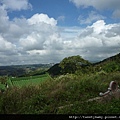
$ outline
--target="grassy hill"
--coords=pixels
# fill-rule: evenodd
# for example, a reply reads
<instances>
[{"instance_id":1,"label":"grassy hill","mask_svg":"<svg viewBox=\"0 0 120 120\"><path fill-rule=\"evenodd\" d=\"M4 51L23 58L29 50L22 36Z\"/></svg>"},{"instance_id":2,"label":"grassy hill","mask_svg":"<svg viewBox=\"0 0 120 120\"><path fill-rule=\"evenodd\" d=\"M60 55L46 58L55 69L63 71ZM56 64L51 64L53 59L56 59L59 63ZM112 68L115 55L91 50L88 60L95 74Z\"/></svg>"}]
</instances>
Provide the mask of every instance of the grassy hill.
<instances>
[{"instance_id":1,"label":"grassy hill","mask_svg":"<svg viewBox=\"0 0 120 120\"><path fill-rule=\"evenodd\" d=\"M86 67L81 69L83 71L87 70L85 69L89 69L89 71L81 74L79 70L73 74L68 73L66 74L60 75L53 78L49 77L43 82L35 85L31 85L20 87L15 86L7 90L3 93L0 94L0 113L3 114L107 114L119 114L120 108L120 100L118 99L114 99L111 101L107 101L106 103L90 102L84 102L90 99L96 97L98 97L100 92L106 92L110 82L115 80L120 86L120 73L119 69L112 69L112 71L106 71L103 69L106 64L108 64L108 62L104 63L100 62L102 63L88 67L87 65ZM98 71L97 67L102 67Z\"/></svg>"},{"instance_id":2,"label":"grassy hill","mask_svg":"<svg viewBox=\"0 0 120 120\"><path fill-rule=\"evenodd\" d=\"M93 63L90 64L92 65L81 65L82 69L81 68L79 72L78 73L78 75L81 71L84 75L85 71L88 75L88 71L94 73L102 71L109 72L116 71L120 71L120 53L114 56L112 56L103 60L99 62ZM56 64L47 70L47 71L50 75L54 77L55 76L61 75L62 74L61 70L62 72L62 68L58 65L60 65L60 63L58 63Z\"/></svg>"},{"instance_id":3,"label":"grassy hill","mask_svg":"<svg viewBox=\"0 0 120 120\"><path fill-rule=\"evenodd\" d=\"M49 74L45 73L46 74L33 76L25 77L6 77L6 80L5 77L1 77L0 79L1 81L1 78L5 79L6 82L3 82L3 79L0 83L0 90L4 91L8 88L5 87L7 83L7 86L8 84L9 88L18 87L20 88L25 86L29 86L30 85L35 86L40 84L49 78L50 78Z\"/></svg>"},{"instance_id":4,"label":"grassy hill","mask_svg":"<svg viewBox=\"0 0 120 120\"><path fill-rule=\"evenodd\" d=\"M0 113L7 114L41 114L45 113L60 114L113 114L119 114L120 106L120 100L116 100L114 99L111 101L106 102L108 103L100 103L94 102L86 103L87 100L96 97L98 97L100 92L105 92L107 89L110 82L110 81L115 80L119 85L120 83L120 72L116 73L117 72L106 75L92 74L88 76L87 75L81 76L75 75L73 74L63 75L53 79L49 79L42 84L41 84L34 86L28 86L20 88L16 87L14 87L10 89L0 96ZM67 106L68 107L63 107L63 106Z\"/></svg>"},{"instance_id":5,"label":"grassy hill","mask_svg":"<svg viewBox=\"0 0 120 120\"><path fill-rule=\"evenodd\" d=\"M119 62L120 62L120 53L118 54L117 54L108 58L105 59L99 62L95 63L95 65L99 65L98 64L100 65L103 64L107 64L107 63L112 61Z\"/></svg>"},{"instance_id":6,"label":"grassy hill","mask_svg":"<svg viewBox=\"0 0 120 120\"><path fill-rule=\"evenodd\" d=\"M98 71L103 70L107 72L109 72L120 71L120 53L114 56L108 57L110 58L104 59L104 60L94 64L93 65L97 72Z\"/></svg>"}]
</instances>

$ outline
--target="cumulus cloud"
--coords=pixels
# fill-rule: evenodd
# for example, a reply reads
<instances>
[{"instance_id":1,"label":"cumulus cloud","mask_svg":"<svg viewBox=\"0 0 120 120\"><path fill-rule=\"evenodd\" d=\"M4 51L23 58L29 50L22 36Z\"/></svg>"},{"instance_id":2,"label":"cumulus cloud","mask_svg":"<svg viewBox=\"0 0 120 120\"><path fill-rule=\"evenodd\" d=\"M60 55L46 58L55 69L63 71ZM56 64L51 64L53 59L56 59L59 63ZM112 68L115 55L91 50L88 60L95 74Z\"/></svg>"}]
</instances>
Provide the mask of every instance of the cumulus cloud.
<instances>
[{"instance_id":1,"label":"cumulus cloud","mask_svg":"<svg viewBox=\"0 0 120 120\"><path fill-rule=\"evenodd\" d=\"M41 57L43 64L45 60L43 60L42 59L44 59L43 54L47 56L49 56L50 51L54 51L50 49L61 49L61 47L59 46L61 43L61 38L59 38L59 34L57 31L57 26L56 28L57 22L58 21L53 18L48 17L48 15L46 14L35 14L31 17L28 19L24 18L14 18L13 20L9 20L9 17L7 13L7 9L17 10L18 7L20 11L21 10L25 8L16 6L17 8L14 9L13 6L10 6L9 1L5 0L7 1L0 1L2 3L0 7L0 23L1 21L0 28L0 42L1 42L0 46L0 50L1 64L5 65L5 60L6 62L6 64L18 64L33 63L33 59L31 58L36 58L36 61L39 63ZM22 2L26 7L27 10L26 2L29 2L24 0ZM14 1L18 3L15 4L19 4L20 1ZM9 7L6 6L8 5ZM38 59L39 57L39 61Z\"/></svg>"},{"instance_id":2,"label":"cumulus cloud","mask_svg":"<svg viewBox=\"0 0 120 120\"><path fill-rule=\"evenodd\" d=\"M28 24L27 24L29 28L29 30L28 34L24 35L24 37L21 37L19 41L20 45L26 50L40 50L47 49L53 45L52 43L54 42L57 46L58 41L59 43L59 38L56 38L57 30L56 26L57 22L54 18L50 18L45 14L36 14L34 15L30 18L26 20Z\"/></svg>"},{"instance_id":3,"label":"cumulus cloud","mask_svg":"<svg viewBox=\"0 0 120 120\"><path fill-rule=\"evenodd\" d=\"M83 29L78 28L80 29L78 30L79 34L77 37L77 35L73 37L69 37L69 39L63 39L64 43L63 44L63 50L61 50L61 58L67 56L76 55L80 55L84 58L91 61L99 61L116 54L119 53L120 49L120 35L119 31L120 27L120 24L106 24L104 20L98 20L90 26L87 27ZM116 35L110 36L109 36L111 33ZM72 35L72 31L70 28L71 33ZM68 29L67 27L67 31L69 31ZM73 33L74 35L74 32Z\"/></svg>"},{"instance_id":4,"label":"cumulus cloud","mask_svg":"<svg viewBox=\"0 0 120 120\"><path fill-rule=\"evenodd\" d=\"M46 14L41 13L37 13L32 16L29 18L15 18L12 20L9 19L6 8L2 5L0 7L0 24L0 37L0 65L15 64L23 64L42 63L59 62L65 57L73 55L80 55L84 58L90 60L101 60L105 58L115 54L120 51L120 25L119 23L113 24L108 24L103 20L98 20L99 16L89 21L95 22L91 25L90 25L85 28L75 27L61 27L57 26L57 20L51 17L50 17ZM91 11L91 16L90 14L89 18L97 14ZM98 21L93 21L96 20Z\"/></svg>"},{"instance_id":5,"label":"cumulus cloud","mask_svg":"<svg viewBox=\"0 0 120 120\"><path fill-rule=\"evenodd\" d=\"M104 9L108 10L112 10L113 12L113 17L119 17L116 15L120 15L119 12L120 14L119 10L120 12L120 6L119 8L120 2L120 0L69 0L69 1L74 3L77 7L84 7L82 8L92 7L98 10L106 10Z\"/></svg>"},{"instance_id":6,"label":"cumulus cloud","mask_svg":"<svg viewBox=\"0 0 120 120\"><path fill-rule=\"evenodd\" d=\"M3 5L5 9L15 10L19 10L19 11L23 9L24 10L33 8L32 7L32 5L27 1L29 0L0 0L0 1Z\"/></svg>"},{"instance_id":7,"label":"cumulus cloud","mask_svg":"<svg viewBox=\"0 0 120 120\"><path fill-rule=\"evenodd\" d=\"M115 54L119 51L120 51L120 34L119 30L120 28L120 24L106 24L104 20L99 20L93 23L92 25L85 28L73 27L65 27L61 28L57 27L56 22L57 22L53 17L54 21L54 25L50 20L52 19L43 13L42 16L47 16L48 21L46 22L40 21L36 23L32 24L30 24L30 20L33 20L33 15L31 18L27 19L23 18L19 19L15 19L11 22L12 21L9 21L9 25L8 32L3 32L0 37L0 41L2 46L0 48L0 53L1 59L6 59L6 65L7 63L16 64L22 64L41 63L58 62L62 60L65 57L73 55L80 55L84 58L92 61L95 60L101 60L105 58ZM2 63L5 64L5 61ZM15 38L15 40L12 39ZM24 29L19 29L22 28Z\"/></svg>"},{"instance_id":8,"label":"cumulus cloud","mask_svg":"<svg viewBox=\"0 0 120 120\"><path fill-rule=\"evenodd\" d=\"M108 57L114 54L116 53L114 52L119 52L120 50L120 32L119 34L118 29L120 29L120 24L109 24L107 25L104 20L100 20L94 23L93 24L93 25L87 27L83 30L82 30L75 43L76 47L81 49L82 47L84 50L84 52L82 53L85 58L89 59L94 60L95 58L102 59L106 57ZM109 36L112 32L114 35L109 37Z\"/></svg>"},{"instance_id":9,"label":"cumulus cloud","mask_svg":"<svg viewBox=\"0 0 120 120\"><path fill-rule=\"evenodd\" d=\"M54 26L58 23L57 22L54 18L49 18L48 15L44 14L37 14L33 15L29 20L28 18L28 23L31 25L37 24L44 23Z\"/></svg>"},{"instance_id":10,"label":"cumulus cloud","mask_svg":"<svg viewBox=\"0 0 120 120\"><path fill-rule=\"evenodd\" d=\"M7 41L1 36L0 37L0 52L8 52L10 50L15 49L16 46L11 43Z\"/></svg>"}]
</instances>

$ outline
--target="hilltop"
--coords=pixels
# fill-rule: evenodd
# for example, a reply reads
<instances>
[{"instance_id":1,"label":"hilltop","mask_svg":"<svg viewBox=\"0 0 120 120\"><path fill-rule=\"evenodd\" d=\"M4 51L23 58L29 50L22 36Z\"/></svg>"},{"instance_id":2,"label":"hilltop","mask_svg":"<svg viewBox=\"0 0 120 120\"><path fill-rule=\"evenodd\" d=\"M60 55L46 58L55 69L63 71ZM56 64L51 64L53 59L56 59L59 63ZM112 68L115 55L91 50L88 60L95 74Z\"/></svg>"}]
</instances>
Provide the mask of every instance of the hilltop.
<instances>
[{"instance_id":1,"label":"hilltop","mask_svg":"<svg viewBox=\"0 0 120 120\"><path fill-rule=\"evenodd\" d=\"M94 63L90 63L92 72L94 72L95 69L95 71L99 71L103 70L108 72L111 71L120 71L120 53L118 54L117 54L113 56L110 57L98 62ZM54 65L46 71L52 76L62 75L60 74L62 74L61 70L62 72L62 68L60 67L60 63L58 63ZM88 66L90 65L88 65L82 64L84 65L79 65L83 67L81 68L85 68L89 69Z\"/></svg>"}]
</instances>

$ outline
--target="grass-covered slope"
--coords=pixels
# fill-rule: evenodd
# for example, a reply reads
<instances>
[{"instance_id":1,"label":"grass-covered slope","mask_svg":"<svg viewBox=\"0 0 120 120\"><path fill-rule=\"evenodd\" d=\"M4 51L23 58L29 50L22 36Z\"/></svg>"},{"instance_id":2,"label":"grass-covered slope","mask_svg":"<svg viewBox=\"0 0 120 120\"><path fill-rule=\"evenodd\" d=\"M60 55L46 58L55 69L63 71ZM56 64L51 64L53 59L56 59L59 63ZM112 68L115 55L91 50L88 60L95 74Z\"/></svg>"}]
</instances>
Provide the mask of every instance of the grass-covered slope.
<instances>
[{"instance_id":1,"label":"grass-covered slope","mask_svg":"<svg viewBox=\"0 0 120 120\"><path fill-rule=\"evenodd\" d=\"M118 54L105 59L104 60L97 63L93 64L96 69L96 70L100 71L98 70L103 70L107 72L120 71L120 53Z\"/></svg>"},{"instance_id":2,"label":"grass-covered slope","mask_svg":"<svg viewBox=\"0 0 120 120\"><path fill-rule=\"evenodd\" d=\"M85 101L91 98L97 97L99 96L99 92L105 92L107 89L109 85L110 81L115 80L120 86L120 72L116 72L114 73L104 74L104 75L100 73L92 74L88 74L90 75L84 74L83 76L79 75L72 74L62 75L56 78L52 79L50 78L43 83L39 85L33 86L28 86L20 88L14 87L10 89L0 96L0 113L9 114L7 113L16 114L42 114L46 113L61 114L69 114L67 113L74 114L115 114L119 114L120 108L120 102L119 100L115 100L109 101L106 103L88 102L87 104Z\"/></svg>"},{"instance_id":3,"label":"grass-covered slope","mask_svg":"<svg viewBox=\"0 0 120 120\"><path fill-rule=\"evenodd\" d=\"M36 86L34 85L38 85L43 82L48 78L48 74L42 74L44 75L34 76L25 77L15 78L11 78L11 80L13 84L13 86L20 87L32 85Z\"/></svg>"}]
</instances>

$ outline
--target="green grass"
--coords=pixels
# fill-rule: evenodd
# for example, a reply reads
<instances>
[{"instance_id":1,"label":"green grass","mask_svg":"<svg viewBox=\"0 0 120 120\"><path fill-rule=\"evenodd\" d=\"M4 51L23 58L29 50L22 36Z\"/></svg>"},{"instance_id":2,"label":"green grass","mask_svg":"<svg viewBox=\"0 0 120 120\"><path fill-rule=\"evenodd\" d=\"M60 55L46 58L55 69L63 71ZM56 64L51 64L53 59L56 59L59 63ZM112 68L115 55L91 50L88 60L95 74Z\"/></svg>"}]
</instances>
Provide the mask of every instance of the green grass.
<instances>
[{"instance_id":1,"label":"green grass","mask_svg":"<svg viewBox=\"0 0 120 120\"><path fill-rule=\"evenodd\" d=\"M13 87L13 84L10 78L8 78L7 82L8 86Z\"/></svg>"},{"instance_id":2,"label":"green grass","mask_svg":"<svg viewBox=\"0 0 120 120\"><path fill-rule=\"evenodd\" d=\"M13 86L20 87L32 85L38 85L48 79L49 75L48 77L48 74L44 74L46 75L33 76L27 77L15 78L11 79L11 80L13 84Z\"/></svg>"},{"instance_id":3,"label":"green grass","mask_svg":"<svg viewBox=\"0 0 120 120\"><path fill-rule=\"evenodd\" d=\"M18 81L25 80L29 80L39 78L44 77L48 77L48 76L47 72L46 74L34 76L25 77L21 77L15 78L17 77L13 78L9 78L13 81Z\"/></svg>"},{"instance_id":4,"label":"green grass","mask_svg":"<svg viewBox=\"0 0 120 120\"><path fill-rule=\"evenodd\" d=\"M98 97L100 92L106 92L109 85L110 81L115 80L120 86L120 72L112 72L114 73L104 74L91 74L87 75L87 74L82 75L78 75L72 74L62 75L52 79L51 77L46 74L46 77L34 77L34 79L26 80L21 80L13 81L13 83L16 82L18 83L18 86L16 85L14 86L10 89L0 96L0 113L5 114L52 114L103 114L119 114L120 108L120 100L113 99L113 100L106 103L88 102L84 102L90 99L96 97ZM33 86L29 86L30 81L35 84ZM28 83L24 83L26 85L21 85L26 81L28 81ZM68 106L66 107L62 107L64 108L60 109L61 106ZM68 105L73 104L72 107ZM45 82L40 82L43 81Z\"/></svg>"},{"instance_id":5,"label":"green grass","mask_svg":"<svg viewBox=\"0 0 120 120\"><path fill-rule=\"evenodd\" d=\"M5 85L0 83L0 90L5 90Z\"/></svg>"}]
</instances>

